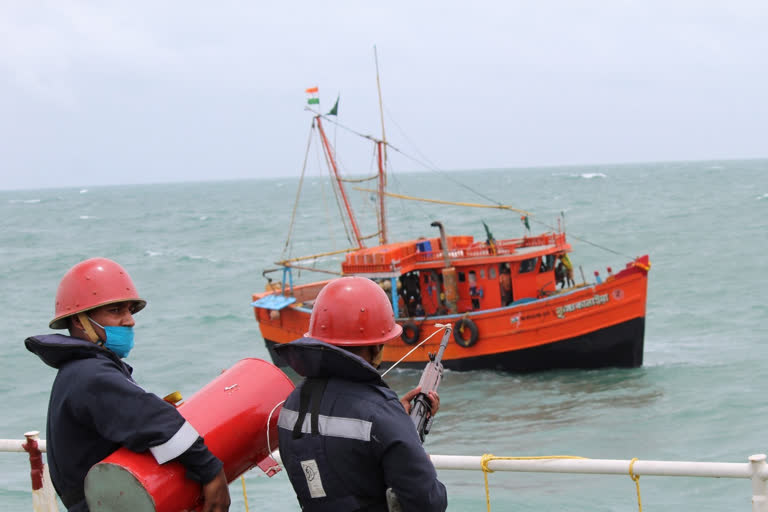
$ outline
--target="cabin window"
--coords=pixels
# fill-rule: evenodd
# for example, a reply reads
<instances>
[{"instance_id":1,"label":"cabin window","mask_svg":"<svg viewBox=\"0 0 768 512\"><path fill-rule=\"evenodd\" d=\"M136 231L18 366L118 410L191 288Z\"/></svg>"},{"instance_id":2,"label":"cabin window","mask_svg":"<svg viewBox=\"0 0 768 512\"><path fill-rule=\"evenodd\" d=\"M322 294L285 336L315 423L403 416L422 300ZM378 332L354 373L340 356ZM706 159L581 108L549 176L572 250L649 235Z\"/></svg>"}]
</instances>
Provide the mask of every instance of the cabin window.
<instances>
[{"instance_id":1,"label":"cabin window","mask_svg":"<svg viewBox=\"0 0 768 512\"><path fill-rule=\"evenodd\" d=\"M464 272L458 272L458 281L461 282L465 282L466 280L466 278Z\"/></svg>"},{"instance_id":2,"label":"cabin window","mask_svg":"<svg viewBox=\"0 0 768 512\"><path fill-rule=\"evenodd\" d=\"M553 255L546 255L542 256L540 268L540 272L547 272L552 270L554 266L554 259L555 259Z\"/></svg>"},{"instance_id":3,"label":"cabin window","mask_svg":"<svg viewBox=\"0 0 768 512\"><path fill-rule=\"evenodd\" d=\"M521 261L519 271L520 274L531 272L535 270L538 258L532 258Z\"/></svg>"},{"instance_id":4,"label":"cabin window","mask_svg":"<svg viewBox=\"0 0 768 512\"><path fill-rule=\"evenodd\" d=\"M481 279L485 279L485 271L484 269L480 269L479 274Z\"/></svg>"},{"instance_id":5,"label":"cabin window","mask_svg":"<svg viewBox=\"0 0 768 512\"><path fill-rule=\"evenodd\" d=\"M497 277L496 270L493 266L489 270L489 277L490 279L494 279Z\"/></svg>"}]
</instances>

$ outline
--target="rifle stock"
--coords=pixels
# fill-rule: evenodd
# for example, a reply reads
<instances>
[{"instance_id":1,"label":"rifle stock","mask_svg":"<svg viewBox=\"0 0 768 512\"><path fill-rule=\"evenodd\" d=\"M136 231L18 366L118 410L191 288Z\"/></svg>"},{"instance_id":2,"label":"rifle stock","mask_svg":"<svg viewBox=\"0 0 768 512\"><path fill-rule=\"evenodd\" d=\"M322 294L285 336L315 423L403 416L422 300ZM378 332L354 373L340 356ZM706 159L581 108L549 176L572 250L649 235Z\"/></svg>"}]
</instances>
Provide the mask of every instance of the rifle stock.
<instances>
[{"instance_id":1,"label":"rifle stock","mask_svg":"<svg viewBox=\"0 0 768 512\"><path fill-rule=\"evenodd\" d=\"M449 341L452 330L452 324L440 325L436 325L445 329L437 354L429 354L430 360L427 364L422 374L419 384L421 390L414 400L411 410L410 415L418 433L422 443L429 432L431 428L433 416L432 417L431 407L428 395L430 391L437 391L442 377L443 370L443 366L441 362L445 349Z\"/></svg>"}]
</instances>

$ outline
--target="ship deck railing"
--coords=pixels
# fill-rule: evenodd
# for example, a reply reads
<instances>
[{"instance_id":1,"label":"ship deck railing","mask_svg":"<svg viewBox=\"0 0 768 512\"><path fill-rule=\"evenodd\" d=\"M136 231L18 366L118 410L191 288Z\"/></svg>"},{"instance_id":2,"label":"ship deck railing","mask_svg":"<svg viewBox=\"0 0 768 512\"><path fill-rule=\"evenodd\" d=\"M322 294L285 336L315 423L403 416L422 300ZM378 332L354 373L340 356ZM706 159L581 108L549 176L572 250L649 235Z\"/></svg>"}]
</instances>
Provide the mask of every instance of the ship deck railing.
<instances>
[{"instance_id":1,"label":"ship deck railing","mask_svg":"<svg viewBox=\"0 0 768 512\"><path fill-rule=\"evenodd\" d=\"M448 250L447 255L442 250L420 251L411 248L407 251L385 255L369 251L356 255L356 262L345 261L342 265L344 272L348 274L361 274L406 273L419 268L430 267L437 263L442 264L446 257L450 260L465 260L475 258L500 258L509 257L524 258L529 254L543 252L548 253L564 246L565 242L563 234L548 234L525 239L501 240L495 242L493 248L485 242L476 242L470 245L462 247L455 247Z\"/></svg>"},{"instance_id":2,"label":"ship deck railing","mask_svg":"<svg viewBox=\"0 0 768 512\"><path fill-rule=\"evenodd\" d=\"M490 472L506 472L614 475L630 476L636 482L640 476L722 478L750 479L752 485L752 512L768 512L768 467L765 454L750 455L746 463L678 461L592 459L556 456L548 457L499 457L486 454L482 456L445 455L430 455L431 460L437 470L460 470ZM46 451L46 442L38 439L38 431L25 433L26 440L0 439L0 452L28 452L30 457L32 488L33 512L54 512L59 510L47 468L42 462L41 453ZM274 451L272 456L280 463L279 451ZM638 503L640 498L638 483Z\"/></svg>"}]
</instances>

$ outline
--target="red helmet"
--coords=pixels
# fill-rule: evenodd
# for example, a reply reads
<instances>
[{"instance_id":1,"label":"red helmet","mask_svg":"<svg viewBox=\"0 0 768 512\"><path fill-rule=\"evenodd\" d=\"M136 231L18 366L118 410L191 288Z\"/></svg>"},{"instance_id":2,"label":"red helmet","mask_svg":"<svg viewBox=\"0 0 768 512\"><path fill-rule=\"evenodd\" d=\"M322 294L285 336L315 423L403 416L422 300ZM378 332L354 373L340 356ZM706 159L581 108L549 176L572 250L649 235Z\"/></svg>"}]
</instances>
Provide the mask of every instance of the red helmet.
<instances>
[{"instance_id":1,"label":"red helmet","mask_svg":"<svg viewBox=\"0 0 768 512\"><path fill-rule=\"evenodd\" d=\"M331 281L322 289L316 298L310 320L309 330L304 336L313 338L338 346L360 346L382 344L400 336L403 328L395 322L392 306L386 293L375 283L369 279L360 277L343 277Z\"/></svg>"},{"instance_id":2,"label":"red helmet","mask_svg":"<svg viewBox=\"0 0 768 512\"><path fill-rule=\"evenodd\" d=\"M67 318L78 313L90 310L107 304L128 301L136 302L134 312L138 312L145 307L146 301L140 298L130 277L123 267L114 261L104 258L92 258L79 263L74 266L65 274L60 283L57 291L55 305L55 317L48 326L53 329L63 329L67 327Z\"/></svg>"}]
</instances>

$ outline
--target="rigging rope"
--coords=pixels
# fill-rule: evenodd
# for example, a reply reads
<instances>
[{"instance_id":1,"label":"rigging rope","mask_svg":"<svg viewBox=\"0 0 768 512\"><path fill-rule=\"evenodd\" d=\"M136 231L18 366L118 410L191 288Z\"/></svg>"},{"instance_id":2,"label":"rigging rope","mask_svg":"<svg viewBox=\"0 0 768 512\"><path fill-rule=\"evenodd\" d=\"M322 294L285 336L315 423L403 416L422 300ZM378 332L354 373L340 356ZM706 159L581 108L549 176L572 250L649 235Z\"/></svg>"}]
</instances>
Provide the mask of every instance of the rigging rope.
<instances>
[{"instance_id":1,"label":"rigging rope","mask_svg":"<svg viewBox=\"0 0 768 512\"><path fill-rule=\"evenodd\" d=\"M640 476L634 473L633 468L634 463L639 459L633 458L630 463L629 468L629 474L632 480L635 482L638 502L639 512L642 512L641 496L640 492L639 481Z\"/></svg>"},{"instance_id":2,"label":"rigging rope","mask_svg":"<svg viewBox=\"0 0 768 512\"><path fill-rule=\"evenodd\" d=\"M245 509L246 512L250 511L249 510L247 497L246 486L244 475L244 473L241 477L242 486Z\"/></svg>"},{"instance_id":3,"label":"rigging rope","mask_svg":"<svg viewBox=\"0 0 768 512\"><path fill-rule=\"evenodd\" d=\"M353 231L350 225L351 221L345 216L343 209L342 202L340 197L341 193L340 189L341 185L336 177L333 173L333 166L331 162L331 158L335 159L335 155L330 154L326 151L333 151L333 148L326 149L325 145L321 144L323 157L325 158L327 168L330 178L332 191L333 190L339 215L345 234L350 245L356 245L353 241ZM313 120L313 128L316 129L315 124ZM329 217L329 226L332 224Z\"/></svg>"},{"instance_id":4,"label":"rigging rope","mask_svg":"<svg viewBox=\"0 0 768 512\"><path fill-rule=\"evenodd\" d=\"M284 259L290 243L300 197L307 166L307 163L311 146L312 136L312 128L310 128L306 151L298 188L289 226L286 241L281 255L281 259Z\"/></svg>"},{"instance_id":5,"label":"rigging rope","mask_svg":"<svg viewBox=\"0 0 768 512\"><path fill-rule=\"evenodd\" d=\"M346 183L358 183L365 182L373 180L378 179L378 175L373 175L375 176L371 176L362 178L343 178L340 180Z\"/></svg>"},{"instance_id":6,"label":"rigging rope","mask_svg":"<svg viewBox=\"0 0 768 512\"><path fill-rule=\"evenodd\" d=\"M440 169L432 163L427 163L401 150L387 141L381 141L370 135L367 135L347 127L336 120L308 109L328 122L333 124L357 136L376 142L382 142L386 147L395 151L407 159L419 165L424 168L442 175L447 180L496 205L501 209L507 209L519 212L524 212L529 218L555 232L555 227L550 226L545 222L535 219L534 216L522 210L517 210L510 207L502 208L504 205L492 198L455 179L448 173ZM592 246L611 253L631 259L636 257L628 255L589 241L581 237L570 234L569 237ZM393 121L400 131L405 135L405 133L399 125ZM387 109L390 120L392 120L392 116ZM404 138L408 139L407 134ZM424 156L424 160L428 160Z\"/></svg>"},{"instance_id":7,"label":"rigging rope","mask_svg":"<svg viewBox=\"0 0 768 512\"><path fill-rule=\"evenodd\" d=\"M393 149L405 157L432 171L443 174L447 179L476 194L487 199L492 203L499 204L498 202L474 190L463 183L453 179L450 175L441 170L416 148L416 150L423 159L429 163L428 165L392 146L387 143ZM634 257L616 251L571 234L569 234L569 237L579 241L614 254L632 259L634 259ZM394 118L387 108L387 113L390 119L395 125L407 141L408 140L415 148L416 146L401 127L394 119ZM529 214L529 218L555 232L553 227L544 222L533 219L534 216Z\"/></svg>"},{"instance_id":8,"label":"rigging rope","mask_svg":"<svg viewBox=\"0 0 768 512\"><path fill-rule=\"evenodd\" d=\"M422 198L387 192L384 192L384 195L407 200L412 200L440 204L479 208L487 208L508 210L529 215L531 214L529 212L506 205L500 204L487 205L474 203L458 202L451 201ZM367 192L378 193L378 191L356 187L352 187L356 190Z\"/></svg>"}]
</instances>

